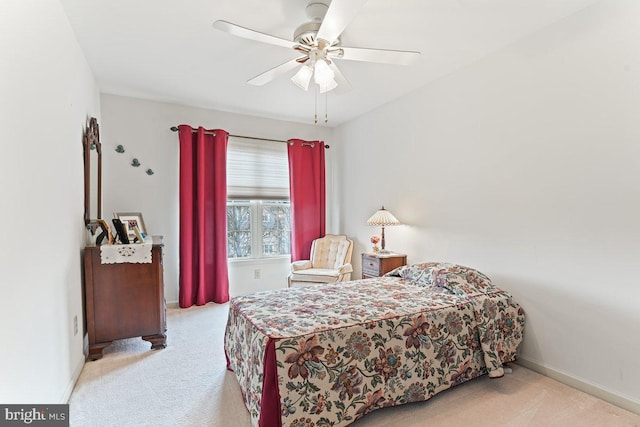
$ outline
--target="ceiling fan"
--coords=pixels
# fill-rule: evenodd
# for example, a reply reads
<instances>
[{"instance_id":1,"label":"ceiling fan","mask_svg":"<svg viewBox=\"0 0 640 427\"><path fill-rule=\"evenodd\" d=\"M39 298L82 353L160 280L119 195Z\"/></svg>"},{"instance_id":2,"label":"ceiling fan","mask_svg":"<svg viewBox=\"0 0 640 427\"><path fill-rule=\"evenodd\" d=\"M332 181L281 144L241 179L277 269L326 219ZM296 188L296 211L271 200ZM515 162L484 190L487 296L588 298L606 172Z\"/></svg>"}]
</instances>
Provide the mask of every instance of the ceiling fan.
<instances>
[{"instance_id":1,"label":"ceiling fan","mask_svg":"<svg viewBox=\"0 0 640 427\"><path fill-rule=\"evenodd\" d=\"M212 27L233 35L260 42L289 48L301 53L300 56L268 70L249 80L249 84L261 86L300 66L298 71L290 80L307 92L312 76L322 94L338 87L342 90L348 90L351 86L335 64L334 59L405 65L409 65L419 58L420 52L346 47L341 45L340 36L344 30L354 18L367 0L332 0L329 6L313 0L306 8L307 17L312 20L301 25L295 30L292 41L253 30L222 20L215 21Z\"/></svg>"}]
</instances>

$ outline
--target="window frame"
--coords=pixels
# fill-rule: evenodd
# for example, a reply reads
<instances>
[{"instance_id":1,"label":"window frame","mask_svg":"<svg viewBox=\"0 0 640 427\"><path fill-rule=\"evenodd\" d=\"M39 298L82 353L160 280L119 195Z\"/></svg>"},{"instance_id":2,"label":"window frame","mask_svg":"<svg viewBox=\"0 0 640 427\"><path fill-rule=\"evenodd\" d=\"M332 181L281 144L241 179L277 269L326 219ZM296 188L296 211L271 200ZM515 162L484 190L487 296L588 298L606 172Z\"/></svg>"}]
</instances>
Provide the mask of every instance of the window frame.
<instances>
[{"instance_id":1,"label":"window frame","mask_svg":"<svg viewBox=\"0 0 640 427\"><path fill-rule=\"evenodd\" d=\"M235 205L238 206L249 206L250 214L251 217L249 230L251 234L251 255L247 257L230 257L227 253L227 260L232 263L241 262L253 262L275 260L290 260L291 254L271 255L265 256L263 252L263 230L262 218L264 206L275 205L285 201L291 210L290 200L252 199L241 200L237 199L227 199L227 207ZM229 231L227 226L227 239ZM291 227L289 222L289 232Z\"/></svg>"}]
</instances>

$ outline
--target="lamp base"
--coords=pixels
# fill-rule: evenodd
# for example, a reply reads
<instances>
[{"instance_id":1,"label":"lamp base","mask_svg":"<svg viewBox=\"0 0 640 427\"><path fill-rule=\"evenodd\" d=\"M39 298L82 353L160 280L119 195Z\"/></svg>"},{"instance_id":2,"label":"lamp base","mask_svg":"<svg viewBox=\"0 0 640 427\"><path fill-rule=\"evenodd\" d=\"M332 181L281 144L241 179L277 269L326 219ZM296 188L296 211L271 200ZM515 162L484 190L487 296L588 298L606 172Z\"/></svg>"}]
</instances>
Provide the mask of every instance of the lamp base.
<instances>
[{"instance_id":1,"label":"lamp base","mask_svg":"<svg viewBox=\"0 0 640 427\"><path fill-rule=\"evenodd\" d=\"M378 255L387 255L392 253L393 252L386 249L382 249L377 252Z\"/></svg>"}]
</instances>

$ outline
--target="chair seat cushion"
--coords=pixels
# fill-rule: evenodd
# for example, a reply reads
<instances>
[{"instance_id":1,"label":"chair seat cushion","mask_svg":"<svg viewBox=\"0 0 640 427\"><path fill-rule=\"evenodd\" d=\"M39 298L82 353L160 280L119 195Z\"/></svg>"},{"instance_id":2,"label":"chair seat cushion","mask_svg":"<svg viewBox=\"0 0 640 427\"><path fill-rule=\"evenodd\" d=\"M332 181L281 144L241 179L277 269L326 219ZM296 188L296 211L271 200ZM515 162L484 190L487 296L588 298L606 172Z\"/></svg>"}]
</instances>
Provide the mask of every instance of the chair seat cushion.
<instances>
[{"instance_id":1,"label":"chair seat cushion","mask_svg":"<svg viewBox=\"0 0 640 427\"><path fill-rule=\"evenodd\" d=\"M338 270L332 269L322 269L310 268L312 269L300 270L295 272L291 274L291 281L317 282L322 283L332 283L336 282L340 274Z\"/></svg>"}]
</instances>

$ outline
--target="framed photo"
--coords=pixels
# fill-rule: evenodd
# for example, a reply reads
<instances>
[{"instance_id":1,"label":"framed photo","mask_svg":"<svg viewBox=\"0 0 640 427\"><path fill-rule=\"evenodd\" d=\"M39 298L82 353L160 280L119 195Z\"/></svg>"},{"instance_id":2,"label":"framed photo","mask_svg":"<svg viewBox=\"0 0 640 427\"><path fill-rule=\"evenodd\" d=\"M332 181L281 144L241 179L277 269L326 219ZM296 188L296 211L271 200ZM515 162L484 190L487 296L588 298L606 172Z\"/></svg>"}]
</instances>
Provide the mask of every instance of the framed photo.
<instances>
[{"instance_id":1,"label":"framed photo","mask_svg":"<svg viewBox=\"0 0 640 427\"><path fill-rule=\"evenodd\" d=\"M99 246L106 237L106 243L110 245L114 244L115 240L111 230L109 226L106 221L102 219L97 219L98 225L101 229L101 232L96 239L96 245Z\"/></svg>"},{"instance_id":2,"label":"framed photo","mask_svg":"<svg viewBox=\"0 0 640 427\"><path fill-rule=\"evenodd\" d=\"M142 244L142 237L147 235L147 233L142 214L139 212L118 212L113 215L121 221L125 229L130 242L136 241Z\"/></svg>"}]
</instances>

